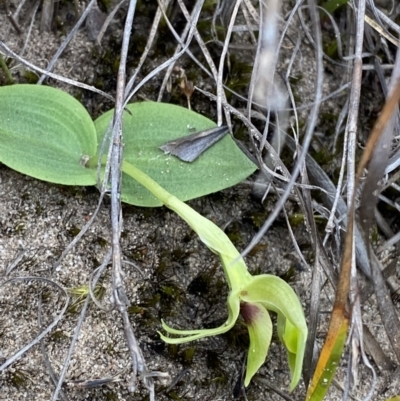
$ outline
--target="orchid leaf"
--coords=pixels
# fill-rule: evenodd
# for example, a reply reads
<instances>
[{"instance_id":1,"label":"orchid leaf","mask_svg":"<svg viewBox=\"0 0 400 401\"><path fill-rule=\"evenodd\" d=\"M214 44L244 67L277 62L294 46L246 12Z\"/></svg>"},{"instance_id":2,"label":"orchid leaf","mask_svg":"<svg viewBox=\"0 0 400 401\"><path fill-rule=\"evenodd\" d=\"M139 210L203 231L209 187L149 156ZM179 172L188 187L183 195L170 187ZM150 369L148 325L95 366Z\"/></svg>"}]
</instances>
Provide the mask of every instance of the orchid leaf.
<instances>
[{"instance_id":1,"label":"orchid leaf","mask_svg":"<svg viewBox=\"0 0 400 401\"><path fill-rule=\"evenodd\" d=\"M38 85L21 84L17 85L0 87L0 162L19 172L44 181L67 185L96 185L96 172L85 167L85 161L96 154L97 148L97 140L94 125L89 114L77 100L65 92L54 88Z\"/></svg>"},{"instance_id":2,"label":"orchid leaf","mask_svg":"<svg viewBox=\"0 0 400 401\"><path fill-rule=\"evenodd\" d=\"M252 378L264 363L267 356L272 336L272 323L269 313L261 303L241 303L241 314L244 319L248 329L250 341L250 344L248 352L246 375L244 383L247 388Z\"/></svg>"},{"instance_id":3,"label":"orchid leaf","mask_svg":"<svg viewBox=\"0 0 400 401\"><path fill-rule=\"evenodd\" d=\"M152 102L148 101L129 104L123 116L123 126L124 160L142 170L156 181L169 192L184 201L222 190L238 183L246 178L256 170L256 166L247 158L234 142L230 135L227 135L206 151L194 163L186 163L171 155L165 153L158 148L166 142L186 136L198 131L216 127L215 123L202 115L182 107L170 104ZM131 204L148 207L161 206L162 202L148 190L127 174L123 173L122 182L122 200ZM114 110L110 110L98 118L95 122L99 147L113 117Z\"/></svg>"}]
</instances>

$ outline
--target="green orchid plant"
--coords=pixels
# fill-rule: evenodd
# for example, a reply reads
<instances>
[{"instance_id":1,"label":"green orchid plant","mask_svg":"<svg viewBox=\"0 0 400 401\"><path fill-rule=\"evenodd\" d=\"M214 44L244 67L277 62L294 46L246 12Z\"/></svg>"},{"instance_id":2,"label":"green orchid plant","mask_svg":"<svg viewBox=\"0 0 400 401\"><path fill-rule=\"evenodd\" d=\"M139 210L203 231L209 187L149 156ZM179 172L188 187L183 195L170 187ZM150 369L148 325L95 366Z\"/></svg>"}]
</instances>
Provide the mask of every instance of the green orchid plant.
<instances>
[{"instance_id":1,"label":"green orchid plant","mask_svg":"<svg viewBox=\"0 0 400 401\"><path fill-rule=\"evenodd\" d=\"M278 316L277 323L278 334L287 351L289 365L292 377L290 387L291 391L295 388L300 379L307 335L307 326L301 304L293 289L283 280L278 277L266 274L253 276L249 273L243 258L227 236L220 228L174 196L170 194L148 176L129 163L124 162L121 169L140 183L156 196L162 203L180 216L198 235L201 240L211 251L219 256L221 261L230 290L227 301L228 307L228 319L222 326L212 329L186 330L175 330L162 321L163 329L170 334L180 336L176 338L168 337L160 333L161 338L168 344L179 344L210 336L222 334L230 330L234 325L240 314L243 318L248 329L250 339L245 380L245 386L248 386L253 376L259 369L266 359L272 335L272 324L268 310L275 312Z\"/></svg>"},{"instance_id":2,"label":"green orchid plant","mask_svg":"<svg viewBox=\"0 0 400 401\"><path fill-rule=\"evenodd\" d=\"M255 171L256 167L238 148L228 134L194 162L188 165L158 149L166 142L187 135L191 128L202 130L215 127L215 123L201 115L174 105L150 102L129 104L123 118L124 159L122 163L122 181L121 198L124 202L143 207L167 206L185 220L209 249L220 257L230 290L228 297L228 319L222 326L215 329L175 330L162 321L162 327L171 337L159 333L164 341L171 344L177 344L224 333L232 328L241 314L247 326L250 338L245 385L249 384L254 375L265 361L272 336L272 325L268 310L276 313L278 334L287 351L290 370L292 375L290 390L294 389L300 379L307 334L307 328L301 304L293 289L283 279L267 274L251 276L240 254L224 232L182 201L202 196L235 185ZM97 165L102 141L113 115L113 111L106 112L94 122L81 104L74 98L62 91L53 88L33 85L16 85L0 88L0 162L20 172L45 181L67 185L97 185Z\"/></svg>"}]
</instances>

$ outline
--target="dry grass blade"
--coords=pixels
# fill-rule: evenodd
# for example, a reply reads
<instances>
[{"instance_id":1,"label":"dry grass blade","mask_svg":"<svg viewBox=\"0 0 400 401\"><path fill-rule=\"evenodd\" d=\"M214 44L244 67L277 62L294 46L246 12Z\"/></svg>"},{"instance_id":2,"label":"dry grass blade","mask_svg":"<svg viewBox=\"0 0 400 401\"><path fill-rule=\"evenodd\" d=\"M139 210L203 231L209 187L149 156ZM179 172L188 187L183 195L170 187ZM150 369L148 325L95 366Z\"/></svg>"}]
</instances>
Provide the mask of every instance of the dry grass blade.
<instances>
[{"instance_id":1,"label":"dry grass blade","mask_svg":"<svg viewBox=\"0 0 400 401\"><path fill-rule=\"evenodd\" d=\"M50 31L51 27L52 17L53 19L54 5L54 0L43 0L42 5L42 13L40 25L40 31L42 32L46 32Z\"/></svg>"},{"instance_id":2,"label":"dry grass blade","mask_svg":"<svg viewBox=\"0 0 400 401\"><path fill-rule=\"evenodd\" d=\"M116 98L113 122L112 140L110 140L110 148L111 154L110 159L110 177L104 178L104 182L109 179L111 184L111 213L112 235L112 254L113 276L113 301L122 318L127 343L131 358L131 364L133 375L133 379L129 386L131 391L136 390L136 377L139 372L144 384L149 392L150 401L155 399L154 381L145 375L147 371L146 364L141 350L136 339L132 326L129 320L127 309L129 302L125 290L121 262L122 256L120 238L123 225L120 194L121 188L121 162L123 153L122 130L122 116L126 95L126 65L133 20L136 8L136 0L131 0L129 6L124 28L123 40L121 47L121 55L117 79Z\"/></svg>"},{"instance_id":3,"label":"dry grass blade","mask_svg":"<svg viewBox=\"0 0 400 401\"><path fill-rule=\"evenodd\" d=\"M47 69L46 67L46 72L50 72L54 67L58 59L71 41L75 37L77 32L79 28L83 24L91 9L97 2L97 0L91 0L84 11L72 30L71 30L66 38L53 57L49 63ZM39 84L43 83L47 76L45 72L39 80L38 83Z\"/></svg>"},{"instance_id":4,"label":"dry grass blade","mask_svg":"<svg viewBox=\"0 0 400 401\"><path fill-rule=\"evenodd\" d=\"M355 201L353 197L349 210L347 231L339 281L334 308L332 313L329 331L316 368L312 383L309 388L307 398L311 399L319 386L333 353L335 352L335 346L339 346L339 342L343 341L341 347L344 346L343 334L347 329L350 313L347 307L347 298L349 293L350 275L353 257L353 241L355 209ZM393 304L384 300L390 298L387 293L376 258L371 252L372 272L372 277L376 287L376 295L378 300L378 304L381 303L380 311L387 331L394 347L396 355L399 356L399 350L396 344L400 344L400 327L397 316L393 309ZM400 97L400 85L397 86L386 103L368 141L359 163L354 183L357 188L364 170L370 161L373 155L380 138L385 129L387 124L398 104ZM383 314L387 314L388 317L386 325ZM369 194L368 197L370 199L373 194ZM369 231L364 228L364 233ZM386 167L384 164L382 172ZM372 184L369 186L375 188ZM366 222L370 221L368 218Z\"/></svg>"},{"instance_id":5,"label":"dry grass blade","mask_svg":"<svg viewBox=\"0 0 400 401\"><path fill-rule=\"evenodd\" d=\"M60 75L49 72L38 67L25 60L18 55L9 48L4 42L0 41L0 50L11 57L14 58L34 71L37 71L43 74L44 77L47 76L66 83L71 85L92 91L101 95L110 100L114 101L114 98L110 95L92 86L64 77Z\"/></svg>"},{"instance_id":6,"label":"dry grass blade","mask_svg":"<svg viewBox=\"0 0 400 401\"><path fill-rule=\"evenodd\" d=\"M307 396L307 400L322 400L333 378L339 360L341 356L345 341L351 313L347 308L347 304L350 287L350 280L352 269L355 263L354 240L353 242L354 228L355 206L354 197L356 185L354 181L355 137L357 130L357 121L360 93L361 82L362 62L361 58L363 38L363 23L365 11L365 2L360 2L357 17L357 30L355 50L355 57L353 75L353 84L350 96L350 113L348 119L346 130L348 134L348 143L347 168L348 182L347 191L350 203L348 215L347 231L341 265L339 280L337 288L334 306L331 316L328 333L317 364L312 381L308 389Z\"/></svg>"},{"instance_id":7,"label":"dry grass blade","mask_svg":"<svg viewBox=\"0 0 400 401\"><path fill-rule=\"evenodd\" d=\"M320 30L319 16L316 10L315 2L310 0L309 3L311 17L314 30L317 54L316 56L317 66L317 72L315 82L315 101L308 118L307 127L302 146L303 150L301 154L299 155L288 184L284 193L277 203L274 209L266 220L257 234L253 238L241 255L244 257L249 253L260 240L275 220L287 200L302 167L311 142L312 137L317 121L320 104L322 96L323 80L322 51L321 35ZM276 160L280 158L275 156L276 153L270 145L268 149Z\"/></svg>"},{"instance_id":8,"label":"dry grass blade","mask_svg":"<svg viewBox=\"0 0 400 401\"><path fill-rule=\"evenodd\" d=\"M368 174L364 186L361 198L360 209L360 218L363 229L363 234L366 240L369 238L370 230L372 223L373 213L377 200L377 193L378 184L384 173L389 157L392 130L394 118L397 114L400 97L400 82L394 82L394 87L376 124L367 143L360 162L357 173L357 178L359 181L365 169L368 165ZM372 278L374 285L377 302L381 317L393 349L399 362L400 362L400 322L391 299L389 291L382 275L380 263L370 247L369 251L371 264Z\"/></svg>"},{"instance_id":9,"label":"dry grass blade","mask_svg":"<svg viewBox=\"0 0 400 401\"><path fill-rule=\"evenodd\" d=\"M376 365L382 369L389 371L393 370L394 366L392 362L388 356L384 353L381 346L372 334L367 326L363 324L363 334L367 353L372 357Z\"/></svg>"},{"instance_id":10,"label":"dry grass blade","mask_svg":"<svg viewBox=\"0 0 400 401\"><path fill-rule=\"evenodd\" d=\"M25 282L36 281L43 282L49 284L53 286L57 289L62 292L65 297L65 302L63 307L51 324L46 327L37 337L28 344L22 348L16 353L11 357L6 360L0 367L0 372L4 370L13 363L17 360L26 352L31 348L42 340L60 321L63 317L67 309L69 302L69 297L67 291L62 287L55 282L49 279L41 277L15 277L17 278L10 279L1 284L3 286L13 282L21 281Z\"/></svg>"}]
</instances>

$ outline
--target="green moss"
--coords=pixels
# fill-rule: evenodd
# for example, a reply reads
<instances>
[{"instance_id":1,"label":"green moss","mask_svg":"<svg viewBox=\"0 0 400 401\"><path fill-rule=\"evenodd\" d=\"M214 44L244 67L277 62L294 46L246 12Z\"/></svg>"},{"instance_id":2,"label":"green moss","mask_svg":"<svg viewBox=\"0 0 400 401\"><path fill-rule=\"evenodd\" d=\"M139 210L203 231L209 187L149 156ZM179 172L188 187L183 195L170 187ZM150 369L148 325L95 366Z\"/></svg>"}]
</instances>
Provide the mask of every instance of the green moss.
<instances>
[{"instance_id":1,"label":"green moss","mask_svg":"<svg viewBox=\"0 0 400 401\"><path fill-rule=\"evenodd\" d=\"M287 271L280 275L278 276L286 282L288 283L293 280L297 272L297 271L294 265L287 270Z\"/></svg>"},{"instance_id":2,"label":"green moss","mask_svg":"<svg viewBox=\"0 0 400 401\"><path fill-rule=\"evenodd\" d=\"M96 243L102 248L104 248L108 246L108 241L105 239L101 237L97 237L96 239Z\"/></svg>"},{"instance_id":3,"label":"green moss","mask_svg":"<svg viewBox=\"0 0 400 401\"><path fill-rule=\"evenodd\" d=\"M47 290L43 290L41 293L41 298L42 302L44 302L45 303L50 301L51 299L52 301L52 292Z\"/></svg>"},{"instance_id":4,"label":"green moss","mask_svg":"<svg viewBox=\"0 0 400 401\"><path fill-rule=\"evenodd\" d=\"M73 287L68 289L69 293L74 299L70 306L68 307L67 312L71 314L75 314L80 312L81 308L85 301L87 296L89 295L89 288L87 284L77 287ZM104 296L106 292L106 288L100 283L98 283L93 290L93 293L97 300L101 301Z\"/></svg>"},{"instance_id":5,"label":"green moss","mask_svg":"<svg viewBox=\"0 0 400 401\"><path fill-rule=\"evenodd\" d=\"M106 400L109 401L118 401L119 399L118 394L115 393L111 391L105 391L104 394Z\"/></svg>"},{"instance_id":6,"label":"green moss","mask_svg":"<svg viewBox=\"0 0 400 401\"><path fill-rule=\"evenodd\" d=\"M158 304L161 298L161 294L157 293L153 295L154 296L144 298L143 302L140 304L143 305L145 307L153 307Z\"/></svg>"},{"instance_id":7,"label":"green moss","mask_svg":"<svg viewBox=\"0 0 400 401\"><path fill-rule=\"evenodd\" d=\"M184 291L178 286L171 282L166 285L161 286L161 297L163 302L165 301L167 302L172 301L176 302L180 302L184 300Z\"/></svg>"},{"instance_id":8,"label":"green moss","mask_svg":"<svg viewBox=\"0 0 400 401\"><path fill-rule=\"evenodd\" d=\"M55 331L50 333L49 335L49 339L53 342L59 342L63 340L68 338L67 334L66 336L63 330L57 330Z\"/></svg>"},{"instance_id":9,"label":"green moss","mask_svg":"<svg viewBox=\"0 0 400 401\"><path fill-rule=\"evenodd\" d=\"M18 389L25 388L26 388L27 385L29 380L29 376L27 372L21 369L15 369L13 373L11 373L10 377L10 381L13 386Z\"/></svg>"},{"instance_id":10,"label":"green moss","mask_svg":"<svg viewBox=\"0 0 400 401\"><path fill-rule=\"evenodd\" d=\"M244 244L244 241L242 235L241 229L241 225L236 221L235 221L228 226L225 232L234 245L239 248Z\"/></svg>"},{"instance_id":11,"label":"green moss","mask_svg":"<svg viewBox=\"0 0 400 401\"><path fill-rule=\"evenodd\" d=\"M171 359L176 359L177 355L178 355L179 347L177 344L168 344L168 353Z\"/></svg>"},{"instance_id":12,"label":"green moss","mask_svg":"<svg viewBox=\"0 0 400 401\"><path fill-rule=\"evenodd\" d=\"M79 227L75 226L71 226L67 231L72 237L75 237L80 233L81 229Z\"/></svg>"},{"instance_id":13,"label":"green moss","mask_svg":"<svg viewBox=\"0 0 400 401\"><path fill-rule=\"evenodd\" d=\"M41 216L44 211L44 209L39 201L36 201L35 204L35 212L36 216Z\"/></svg>"},{"instance_id":14,"label":"green moss","mask_svg":"<svg viewBox=\"0 0 400 401\"><path fill-rule=\"evenodd\" d=\"M174 401L181 401L182 399L176 392L170 391L172 392L167 393L168 398Z\"/></svg>"},{"instance_id":15,"label":"green moss","mask_svg":"<svg viewBox=\"0 0 400 401\"><path fill-rule=\"evenodd\" d=\"M18 223L14 228L14 234L21 234L25 231L26 227L24 223Z\"/></svg>"},{"instance_id":16,"label":"green moss","mask_svg":"<svg viewBox=\"0 0 400 401\"><path fill-rule=\"evenodd\" d=\"M289 222L291 226L293 228L298 226L302 224L303 224L304 220L304 215L301 213L293 213L293 214L289 216Z\"/></svg>"},{"instance_id":17,"label":"green moss","mask_svg":"<svg viewBox=\"0 0 400 401\"><path fill-rule=\"evenodd\" d=\"M145 309L141 307L136 305L132 305L128 307L127 310L129 314L140 314L140 315L144 314Z\"/></svg>"},{"instance_id":18,"label":"green moss","mask_svg":"<svg viewBox=\"0 0 400 401\"><path fill-rule=\"evenodd\" d=\"M194 347L190 347L185 349L183 355L183 359L184 363L189 365L192 364L193 360L196 350L196 348Z\"/></svg>"},{"instance_id":19,"label":"green moss","mask_svg":"<svg viewBox=\"0 0 400 401\"><path fill-rule=\"evenodd\" d=\"M376 244L377 244L377 243L379 239L379 234L377 225L373 225L372 229L371 238L372 242Z\"/></svg>"},{"instance_id":20,"label":"green moss","mask_svg":"<svg viewBox=\"0 0 400 401\"><path fill-rule=\"evenodd\" d=\"M219 354L216 352L211 350L207 350L206 353L206 359L207 367L212 370L217 370L221 369L221 362L219 358Z\"/></svg>"},{"instance_id":21,"label":"green moss","mask_svg":"<svg viewBox=\"0 0 400 401\"><path fill-rule=\"evenodd\" d=\"M215 276L216 271L219 266L220 265L216 263L210 270L201 271L191 282L188 286L187 290L189 294L194 294L199 295L208 293L212 287L212 281Z\"/></svg>"},{"instance_id":22,"label":"green moss","mask_svg":"<svg viewBox=\"0 0 400 401\"><path fill-rule=\"evenodd\" d=\"M259 253L265 253L268 248L268 243L259 243L255 245L249 253L249 256L255 256Z\"/></svg>"},{"instance_id":23,"label":"green moss","mask_svg":"<svg viewBox=\"0 0 400 401\"><path fill-rule=\"evenodd\" d=\"M24 77L26 81L26 83L31 84L35 84L38 82L39 78L37 74L29 70L25 70L24 75Z\"/></svg>"},{"instance_id":24,"label":"green moss","mask_svg":"<svg viewBox=\"0 0 400 401\"><path fill-rule=\"evenodd\" d=\"M230 89L236 92L241 92L246 89L250 81L253 68L252 62L248 62L247 59L242 56L238 57L235 55L231 55L229 59L230 63L229 71L227 73L225 83ZM227 97L231 96L227 91Z\"/></svg>"},{"instance_id":25,"label":"green moss","mask_svg":"<svg viewBox=\"0 0 400 401\"><path fill-rule=\"evenodd\" d=\"M106 13L107 13L108 9L109 9L111 4L111 0L98 0L98 5L101 10Z\"/></svg>"}]
</instances>

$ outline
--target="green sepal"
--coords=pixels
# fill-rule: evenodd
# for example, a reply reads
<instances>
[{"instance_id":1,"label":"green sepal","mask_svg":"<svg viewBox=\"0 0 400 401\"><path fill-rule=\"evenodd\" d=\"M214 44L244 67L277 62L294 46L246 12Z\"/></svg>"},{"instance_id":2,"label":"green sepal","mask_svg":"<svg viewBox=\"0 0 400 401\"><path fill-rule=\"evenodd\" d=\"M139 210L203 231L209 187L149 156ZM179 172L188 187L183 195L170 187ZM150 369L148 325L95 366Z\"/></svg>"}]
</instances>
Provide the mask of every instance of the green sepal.
<instances>
[{"instance_id":1,"label":"green sepal","mask_svg":"<svg viewBox=\"0 0 400 401\"><path fill-rule=\"evenodd\" d=\"M259 303L252 303L250 304L242 304L241 310L247 326L249 334L250 342L248 353L247 362L246 374L244 383L247 388L252 378L264 363L267 356L272 336L272 324L270 316L263 304ZM247 313L244 313L244 309L247 309ZM248 317L246 320L246 314Z\"/></svg>"},{"instance_id":2,"label":"green sepal","mask_svg":"<svg viewBox=\"0 0 400 401\"><path fill-rule=\"evenodd\" d=\"M302 307L300 301L292 288L283 280L278 277L270 275L260 275L252 278L251 283L243 288L240 294L241 300L250 303L262 303L266 308L275 312L278 314L279 328L280 336L283 343L288 352L288 360L291 371L292 377L290 388L291 391L295 388L300 379L308 331Z\"/></svg>"},{"instance_id":3,"label":"green sepal","mask_svg":"<svg viewBox=\"0 0 400 401\"><path fill-rule=\"evenodd\" d=\"M239 315L240 310L240 306L237 294L233 295L232 292L228 297L228 319L223 325L216 328L210 329L188 330L180 330L171 328L162 321L162 326L165 331L170 334L178 335L183 337L176 338L172 338L165 336L159 332L160 336L166 343L173 344L179 344L195 340L206 337L211 336L222 334L230 330L234 325Z\"/></svg>"}]
</instances>

